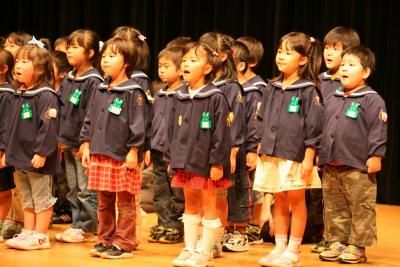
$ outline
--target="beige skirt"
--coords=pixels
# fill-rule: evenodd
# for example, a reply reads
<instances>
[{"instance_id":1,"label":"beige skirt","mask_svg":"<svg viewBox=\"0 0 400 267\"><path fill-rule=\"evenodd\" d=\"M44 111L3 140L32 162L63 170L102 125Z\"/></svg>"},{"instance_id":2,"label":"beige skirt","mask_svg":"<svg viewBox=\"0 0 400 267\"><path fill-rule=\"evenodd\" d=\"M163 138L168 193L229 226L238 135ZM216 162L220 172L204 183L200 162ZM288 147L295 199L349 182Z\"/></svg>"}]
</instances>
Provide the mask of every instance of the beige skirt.
<instances>
[{"instance_id":1,"label":"beige skirt","mask_svg":"<svg viewBox=\"0 0 400 267\"><path fill-rule=\"evenodd\" d=\"M307 178L303 179L301 177L301 164L297 162L264 155L263 155L258 160L255 175L253 190L261 192L266 192L273 193L286 191L313 188L321 188L321 182L316 167L314 166L311 174Z\"/></svg>"}]
</instances>

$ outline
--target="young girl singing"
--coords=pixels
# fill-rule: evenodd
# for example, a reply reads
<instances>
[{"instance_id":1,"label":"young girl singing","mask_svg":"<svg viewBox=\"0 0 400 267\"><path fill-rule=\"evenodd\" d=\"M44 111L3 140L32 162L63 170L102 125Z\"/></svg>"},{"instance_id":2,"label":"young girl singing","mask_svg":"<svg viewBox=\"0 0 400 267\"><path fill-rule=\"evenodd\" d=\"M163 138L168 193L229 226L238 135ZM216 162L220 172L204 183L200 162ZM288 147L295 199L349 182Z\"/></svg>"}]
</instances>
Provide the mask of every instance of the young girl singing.
<instances>
[{"instance_id":1,"label":"young girl singing","mask_svg":"<svg viewBox=\"0 0 400 267\"><path fill-rule=\"evenodd\" d=\"M135 234L136 224L135 199L141 188L141 170L142 154L138 153L144 144L145 139L144 108L146 97L138 84L128 78L132 70L132 62L138 56L133 48L133 44L127 40L119 38L112 38L104 44L101 54L101 67L107 78L105 82L99 85L93 97L92 102L85 120L81 135L83 149L82 164L88 168L88 175L89 179L88 188L92 190L97 190L99 202L98 213L99 222L98 233L98 243L90 251L90 255L111 259L125 258L132 257L131 251L136 248L136 239ZM115 209L116 203L118 208L118 220L117 222Z\"/></svg>"},{"instance_id":2,"label":"young girl singing","mask_svg":"<svg viewBox=\"0 0 400 267\"><path fill-rule=\"evenodd\" d=\"M221 222L217 214L216 204L217 190L221 188L228 188L232 183L224 177L229 177L230 169L229 159L231 143L230 136L229 106L223 93L211 83L215 76L213 72L217 59L212 50L206 43L193 43L188 46L181 65L184 79L188 82L188 87L177 90L174 99L173 110L171 118L170 148L171 158L170 167L176 171L172 181L172 187L183 187L185 196L185 211L183 217L185 247L173 262L174 266L212 266L212 258L211 249ZM202 225L202 245L196 248L200 221Z\"/></svg>"},{"instance_id":3,"label":"young girl singing","mask_svg":"<svg viewBox=\"0 0 400 267\"><path fill-rule=\"evenodd\" d=\"M18 50L14 70L15 78L22 85L14 94L10 104L9 123L6 134L6 149L3 158L6 165L14 166L16 170L14 174L16 186L20 188L22 198L21 203L24 210L24 230L19 234L5 243L7 247L28 250L45 249L50 247L49 237L47 231L51 220L53 207L56 201L52 194L52 175L59 173L61 169L57 148L59 120L59 100L55 91L51 88L53 81L53 71L50 53L44 47L43 43L34 39Z\"/></svg>"},{"instance_id":4,"label":"young girl singing","mask_svg":"<svg viewBox=\"0 0 400 267\"><path fill-rule=\"evenodd\" d=\"M256 191L274 193L275 205L275 241L276 245L269 255L260 259L259 263L264 266L297 266L300 260L299 249L305 229L307 214L305 202L305 189L320 187L321 185L316 169L313 165L315 151L320 141L322 126L322 115L323 111L321 97L317 86L319 68L321 63L321 53L318 41L303 33L293 32L284 36L280 39L275 61L280 73L278 77L272 80L264 93L258 115L260 122L260 131L261 145L260 149L261 159L257 167L254 187ZM289 221L289 206L292 214L289 245L286 247Z\"/></svg>"}]
</instances>

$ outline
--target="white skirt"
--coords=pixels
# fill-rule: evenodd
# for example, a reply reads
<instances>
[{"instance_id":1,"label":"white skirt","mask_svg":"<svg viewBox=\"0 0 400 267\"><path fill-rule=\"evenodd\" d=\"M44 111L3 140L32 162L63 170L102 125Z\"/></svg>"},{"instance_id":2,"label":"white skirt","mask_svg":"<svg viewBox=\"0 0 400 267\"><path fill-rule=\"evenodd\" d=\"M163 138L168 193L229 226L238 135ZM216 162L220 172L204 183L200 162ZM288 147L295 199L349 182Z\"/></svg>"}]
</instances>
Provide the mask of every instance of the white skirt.
<instances>
[{"instance_id":1,"label":"white skirt","mask_svg":"<svg viewBox=\"0 0 400 267\"><path fill-rule=\"evenodd\" d=\"M295 190L313 188L321 188L321 182L315 165L310 175L304 179L301 178L301 164L297 162L269 156L263 155L258 160L255 175L253 190L261 192L267 192L271 193L282 192L290 190Z\"/></svg>"}]
</instances>

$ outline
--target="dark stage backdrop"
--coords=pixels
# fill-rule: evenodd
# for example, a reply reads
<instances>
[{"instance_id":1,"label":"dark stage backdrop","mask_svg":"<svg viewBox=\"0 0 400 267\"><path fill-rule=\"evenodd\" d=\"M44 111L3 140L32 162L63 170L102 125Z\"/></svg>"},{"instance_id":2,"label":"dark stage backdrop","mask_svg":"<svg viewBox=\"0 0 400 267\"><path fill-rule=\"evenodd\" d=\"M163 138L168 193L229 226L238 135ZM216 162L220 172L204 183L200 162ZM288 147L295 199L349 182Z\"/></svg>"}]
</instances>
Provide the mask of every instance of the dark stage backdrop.
<instances>
[{"instance_id":1,"label":"dark stage backdrop","mask_svg":"<svg viewBox=\"0 0 400 267\"><path fill-rule=\"evenodd\" d=\"M152 67L149 75L156 80L156 56L168 41L177 36L184 35L196 38L206 31L220 31L231 35L235 38L244 35L254 36L263 42L265 54L260 66L256 71L266 79L270 78L275 74L274 59L276 43L282 35L291 31L302 31L316 38L323 39L324 34L334 27L340 25L354 27L360 34L362 43L374 50L377 60L377 70L369 83L382 95L386 102L389 116L389 139L387 155L382 172L378 176L378 202L400 204L400 179L399 110L400 90L398 83L400 76L399 57L399 15L397 1L374 1L364 0L354 1L312 0L308 1L298 0L279 0L281 1L255 0L242 1L236 0L183 0L177 1L169 0L136 0L129 1L115 0L111 1L89 0L53 0L43 1L15 0L3 2L0 20L0 35L4 36L11 31L23 30L39 37L47 37L54 41L59 36L66 35L79 28L89 28L96 31L105 41L117 26L130 25L142 30L152 50Z\"/></svg>"}]
</instances>

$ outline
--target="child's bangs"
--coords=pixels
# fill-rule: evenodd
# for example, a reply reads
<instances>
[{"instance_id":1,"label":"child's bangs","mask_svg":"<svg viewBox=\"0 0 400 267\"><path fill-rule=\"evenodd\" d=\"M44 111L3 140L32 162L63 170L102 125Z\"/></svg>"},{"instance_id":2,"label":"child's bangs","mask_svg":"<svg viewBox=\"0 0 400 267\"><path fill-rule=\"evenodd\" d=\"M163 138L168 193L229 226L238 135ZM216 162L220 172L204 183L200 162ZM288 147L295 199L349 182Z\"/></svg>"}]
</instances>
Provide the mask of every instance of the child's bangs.
<instances>
[{"instance_id":1,"label":"child's bangs","mask_svg":"<svg viewBox=\"0 0 400 267\"><path fill-rule=\"evenodd\" d=\"M84 36L82 34L74 33L70 35L67 41L67 47L77 45L81 47L85 47L84 44Z\"/></svg>"},{"instance_id":2,"label":"child's bangs","mask_svg":"<svg viewBox=\"0 0 400 267\"><path fill-rule=\"evenodd\" d=\"M32 61L34 59L35 55L34 51L33 51L35 47L32 45L26 45L22 47L18 50L18 51L16 55L16 59L27 59Z\"/></svg>"}]
</instances>

